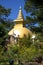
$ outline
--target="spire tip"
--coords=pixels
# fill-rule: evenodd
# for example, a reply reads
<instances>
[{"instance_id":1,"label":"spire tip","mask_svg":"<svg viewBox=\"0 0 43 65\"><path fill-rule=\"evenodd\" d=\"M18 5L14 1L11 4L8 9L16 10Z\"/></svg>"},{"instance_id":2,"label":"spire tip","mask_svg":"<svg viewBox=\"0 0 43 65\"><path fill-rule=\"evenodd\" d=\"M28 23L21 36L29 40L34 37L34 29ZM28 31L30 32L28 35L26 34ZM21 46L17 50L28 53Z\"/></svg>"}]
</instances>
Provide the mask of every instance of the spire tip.
<instances>
[{"instance_id":1,"label":"spire tip","mask_svg":"<svg viewBox=\"0 0 43 65\"><path fill-rule=\"evenodd\" d=\"M20 11L22 9L21 5L20 7Z\"/></svg>"}]
</instances>

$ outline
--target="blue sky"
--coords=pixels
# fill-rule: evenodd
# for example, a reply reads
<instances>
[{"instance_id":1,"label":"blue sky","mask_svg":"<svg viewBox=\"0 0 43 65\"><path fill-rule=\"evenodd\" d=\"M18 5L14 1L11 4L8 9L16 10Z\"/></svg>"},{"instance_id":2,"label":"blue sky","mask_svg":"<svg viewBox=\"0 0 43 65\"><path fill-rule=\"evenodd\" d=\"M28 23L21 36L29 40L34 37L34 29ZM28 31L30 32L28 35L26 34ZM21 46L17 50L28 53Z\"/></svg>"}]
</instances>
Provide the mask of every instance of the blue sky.
<instances>
[{"instance_id":1,"label":"blue sky","mask_svg":"<svg viewBox=\"0 0 43 65\"><path fill-rule=\"evenodd\" d=\"M24 9L24 2L25 4L24 0L0 0L0 5L2 5L6 8L11 8L11 13L9 17L9 18L14 19L18 18L17 17L17 15L19 10L20 4L22 7L23 14L25 19L27 15L31 16L30 15L29 13L28 15Z\"/></svg>"}]
</instances>

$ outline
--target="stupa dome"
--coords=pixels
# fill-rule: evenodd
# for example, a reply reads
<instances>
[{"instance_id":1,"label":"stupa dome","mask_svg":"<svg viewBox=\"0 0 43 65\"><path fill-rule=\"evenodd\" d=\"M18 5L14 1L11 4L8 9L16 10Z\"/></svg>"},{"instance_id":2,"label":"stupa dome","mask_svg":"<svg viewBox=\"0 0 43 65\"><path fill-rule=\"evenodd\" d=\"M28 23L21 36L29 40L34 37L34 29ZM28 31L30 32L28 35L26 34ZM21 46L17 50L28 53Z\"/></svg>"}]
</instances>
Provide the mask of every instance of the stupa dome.
<instances>
[{"instance_id":1,"label":"stupa dome","mask_svg":"<svg viewBox=\"0 0 43 65\"><path fill-rule=\"evenodd\" d=\"M13 35L14 37L18 37L19 35L19 38L23 38L24 36L27 37L32 35L32 32L28 29L25 27L19 27L19 24L17 25L18 27L15 26L9 33L9 35Z\"/></svg>"}]
</instances>

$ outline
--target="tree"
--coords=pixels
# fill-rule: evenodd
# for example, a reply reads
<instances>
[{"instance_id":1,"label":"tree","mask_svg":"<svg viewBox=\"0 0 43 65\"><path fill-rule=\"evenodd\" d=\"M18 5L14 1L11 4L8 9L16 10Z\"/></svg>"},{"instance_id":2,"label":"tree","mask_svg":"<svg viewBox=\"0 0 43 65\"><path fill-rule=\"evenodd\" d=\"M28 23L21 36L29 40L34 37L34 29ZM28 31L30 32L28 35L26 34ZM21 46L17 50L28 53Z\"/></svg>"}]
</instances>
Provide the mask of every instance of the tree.
<instances>
[{"instance_id":1,"label":"tree","mask_svg":"<svg viewBox=\"0 0 43 65\"><path fill-rule=\"evenodd\" d=\"M0 24L0 44L4 43L5 39L6 39L7 33L8 32L5 28L3 24Z\"/></svg>"},{"instance_id":2,"label":"tree","mask_svg":"<svg viewBox=\"0 0 43 65\"><path fill-rule=\"evenodd\" d=\"M30 13L30 17L31 15L30 20L31 21L35 20L34 21L33 23L36 22L41 23L40 26L43 26L43 0L25 0L25 8L26 12ZM29 19L29 18L28 17L28 19ZM32 19L34 20L31 20Z\"/></svg>"},{"instance_id":3,"label":"tree","mask_svg":"<svg viewBox=\"0 0 43 65\"><path fill-rule=\"evenodd\" d=\"M0 17L8 16L10 14L10 10L12 9L7 9L1 5L0 6Z\"/></svg>"},{"instance_id":4,"label":"tree","mask_svg":"<svg viewBox=\"0 0 43 65\"><path fill-rule=\"evenodd\" d=\"M27 22L25 23L28 23L30 27L30 28L32 31L33 32L40 34L41 34L40 38L43 40L42 38L43 34L43 0L25 0L25 6L24 7L27 13L30 13L30 17L28 16L26 16L26 20ZM33 26L37 23L38 23L38 28L37 26Z\"/></svg>"},{"instance_id":5,"label":"tree","mask_svg":"<svg viewBox=\"0 0 43 65\"><path fill-rule=\"evenodd\" d=\"M4 42L7 36L7 33L8 31L6 27L7 27L7 23L5 18L9 16L10 12L11 9L7 9L1 5L0 6L0 44Z\"/></svg>"},{"instance_id":6,"label":"tree","mask_svg":"<svg viewBox=\"0 0 43 65\"><path fill-rule=\"evenodd\" d=\"M5 41L7 37L8 39L8 33L7 24L6 20L7 22L7 18L5 17L8 17L10 13L10 9L7 9L1 5L0 6L0 61L3 61L3 59L8 59L6 58L8 57L4 58L6 57L2 54L6 53L4 52L5 50ZM7 49L7 48L6 47L6 49Z\"/></svg>"}]
</instances>

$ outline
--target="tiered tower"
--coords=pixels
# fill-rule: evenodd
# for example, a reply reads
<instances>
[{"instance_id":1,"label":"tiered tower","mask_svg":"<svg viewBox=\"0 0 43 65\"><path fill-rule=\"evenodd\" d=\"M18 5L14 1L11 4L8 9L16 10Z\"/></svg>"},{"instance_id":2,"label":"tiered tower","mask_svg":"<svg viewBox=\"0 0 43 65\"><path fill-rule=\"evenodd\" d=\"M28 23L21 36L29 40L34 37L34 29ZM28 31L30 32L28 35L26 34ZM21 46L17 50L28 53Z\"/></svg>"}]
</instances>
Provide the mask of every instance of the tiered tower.
<instances>
[{"instance_id":1,"label":"tiered tower","mask_svg":"<svg viewBox=\"0 0 43 65\"><path fill-rule=\"evenodd\" d=\"M24 36L27 37L32 35L32 32L30 30L23 26L24 22L25 22L22 12L22 8L20 7L18 15L16 20L13 21L17 24L15 24L13 29L9 31L8 35L10 36L14 36L15 38L20 37L18 38L23 38Z\"/></svg>"}]
</instances>

